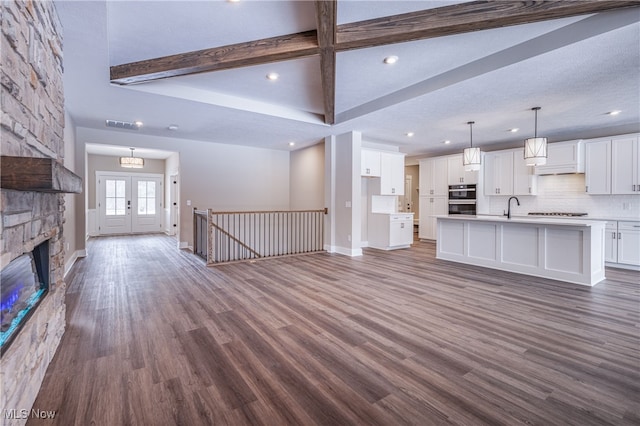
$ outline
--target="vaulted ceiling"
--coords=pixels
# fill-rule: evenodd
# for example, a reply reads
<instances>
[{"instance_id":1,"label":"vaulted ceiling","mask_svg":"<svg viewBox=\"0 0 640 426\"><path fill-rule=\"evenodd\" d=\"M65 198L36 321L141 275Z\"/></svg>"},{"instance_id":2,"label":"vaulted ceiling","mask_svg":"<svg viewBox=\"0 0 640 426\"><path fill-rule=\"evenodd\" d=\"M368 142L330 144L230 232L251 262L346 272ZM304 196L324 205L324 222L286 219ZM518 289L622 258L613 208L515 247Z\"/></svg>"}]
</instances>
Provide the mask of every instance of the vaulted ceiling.
<instances>
[{"instance_id":1,"label":"vaulted ceiling","mask_svg":"<svg viewBox=\"0 0 640 426\"><path fill-rule=\"evenodd\" d=\"M542 106L539 130L554 140L638 131L640 116L639 52L640 12L637 1L582 0L578 1L224 1L167 1L57 2L65 36L65 91L69 110L78 126L104 128L104 119L145 122L140 134L285 149L294 141L297 147L313 144L327 135L361 130L364 140L399 145L402 151L416 155L460 149L468 143L466 121L475 120L474 144L495 146L508 145L530 135L533 125L532 106ZM391 55L399 57L391 66L382 60ZM278 72L280 79L270 82L265 75ZM611 110L623 110L618 116L607 115ZM519 135L507 131L519 127ZM179 130L167 130L174 123Z\"/></svg>"}]
</instances>

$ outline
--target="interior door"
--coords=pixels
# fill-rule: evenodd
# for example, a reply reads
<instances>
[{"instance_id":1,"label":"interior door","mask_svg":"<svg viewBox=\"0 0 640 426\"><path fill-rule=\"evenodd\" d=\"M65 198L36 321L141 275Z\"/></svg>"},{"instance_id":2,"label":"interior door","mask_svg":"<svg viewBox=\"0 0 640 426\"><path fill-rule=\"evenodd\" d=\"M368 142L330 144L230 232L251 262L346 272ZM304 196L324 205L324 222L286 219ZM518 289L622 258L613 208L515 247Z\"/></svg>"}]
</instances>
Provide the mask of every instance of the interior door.
<instances>
[{"instance_id":1,"label":"interior door","mask_svg":"<svg viewBox=\"0 0 640 426\"><path fill-rule=\"evenodd\" d=\"M114 175L102 175L98 177L98 198L99 223L98 234L123 234L132 232L131 199L131 177Z\"/></svg>"}]
</instances>

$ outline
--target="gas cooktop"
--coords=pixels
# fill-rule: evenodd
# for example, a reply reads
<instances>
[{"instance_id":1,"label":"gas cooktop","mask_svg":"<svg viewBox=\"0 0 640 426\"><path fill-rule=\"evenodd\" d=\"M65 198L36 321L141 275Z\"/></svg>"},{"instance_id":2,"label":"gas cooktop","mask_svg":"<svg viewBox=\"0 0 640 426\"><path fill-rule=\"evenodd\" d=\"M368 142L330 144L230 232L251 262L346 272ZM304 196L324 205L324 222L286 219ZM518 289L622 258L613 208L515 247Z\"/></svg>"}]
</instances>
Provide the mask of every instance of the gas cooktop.
<instances>
[{"instance_id":1,"label":"gas cooktop","mask_svg":"<svg viewBox=\"0 0 640 426\"><path fill-rule=\"evenodd\" d=\"M529 215L536 216L563 216L574 217L587 216L587 213L583 213L563 212L531 212L527 214Z\"/></svg>"}]
</instances>

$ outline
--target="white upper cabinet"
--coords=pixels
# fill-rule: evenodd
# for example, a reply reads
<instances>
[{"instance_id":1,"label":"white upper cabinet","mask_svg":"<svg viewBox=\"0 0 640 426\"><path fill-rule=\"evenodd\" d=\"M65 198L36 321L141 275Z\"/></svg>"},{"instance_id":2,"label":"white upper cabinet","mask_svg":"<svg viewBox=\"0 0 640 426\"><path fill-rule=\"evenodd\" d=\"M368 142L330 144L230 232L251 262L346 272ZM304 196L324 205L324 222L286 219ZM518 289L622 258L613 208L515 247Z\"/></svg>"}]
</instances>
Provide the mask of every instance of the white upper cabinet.
<instances>
[{"instance_id":1,"label":"white upper cabinet","mask_svg":"<svg viewBox=\"0 0 640 426\"><path fill-rule=\"evenodd\" d=\"M361 152L361 176L380 177L381 171L381 151L367 150L363 149Z\"/></svg>"},{"instance_id":2,"label":"white upper cabinet","mask_svg":"<svg viewBox=\"0 0 640 426\"><path fill-rule=\"evenodd\" d=\"M444 197L448 196L448 175L447 171L448 165L448 161L447 157L436 157L420 160L419 165L419 196L429 196Z\"/></svg>"},{"instance_id":3,"label":"white upper cabinet","mask_svg":"<svg viewBox=\"0 0 640 426\"><path fill-rule=\"evenodd\" d=\"M602 140L600 141L591 141L585 144L585 189L588 194L611 194L611 140Z\"/></svg>"},{"instance_id":4,"label":"white upper cabinet","mask_svg":"<svg viewBox=\"0 0 640 426\"><path fill-rule=\"evenodd\" d=\"M485 162L484 169L484 194L488 196L499 195L513 195L513 151L496 151L487 153L484 158Z\"/></svg>"},{"instance_id":5,"label":"white upper cabinet","mask_svg":"<svg viewBox=\"0 0 640 426\"><path fill-rule=\"evenodd\" d=\"M382 152L381 157L380 186L380 195L404 195L405 176L404 155L400 153Z\"/></svg>"},{"instance_id":6,"label":"white upper cabinet","mask_svg":"<svg viewBox=\"0 0 640 426\"><path fill-rule=\"evenodd\" d=\"M547 145L547 161L545 165L535 167L535 174L541 175L550 174L577 173L584 173L585 169L584 164L584 142L581 140L552 143Z\"/></svg>"},{"instance_id":7,"label":"white upper cabinet","mask_svg":"<svg viewBox=\"0 0 640 426\"><path fill-rule=\"evenodd\" d=\"M524 156L523 150L518 150L513 152L513 195L537 195L537 178L534 172L534 167L527 165Z\"/></svg>"},{"instance_id":8,"label":"white upper cabinet","mask_svg":"<svg viewBox=\"0 0 640 426\"><path fill-rule=\"evenodd\" d=\"M513 150L509 150L489 152L484 155L484 193L487 196L504 195L536 195L537 191L536 183L537 179L533 172L533 167L526 165L522 149L517 149Z\"/></svg>"},{"instance_id":9,"label":"white upper cabinet","mask_svg":"<svg viewBox=\"0 0 640 426\"><path fill-rule=\"evenodd\" d=\"M463 157L461 153L447 158L448 181L448 185L471 184L478 184L478 171L466 171L463 164Z\"/></svg>"},{"instance_id":10,"label":"white upper cabinet","mask_svg":"<svg viewBox=\"0 0 640 426\"><path fill-rule=\"evenodd\" d=\"M612 162L611 192L614 194L640 194L639 161L640 156L638 137L633 138L617 139L612 140L611 156Z\"/></svg>"},{"instance_id":11,"label":"white upper cabinet","mask_svg":"<svg viewBox=\"0 0 640 426\"><path fill-rule=\"evenodd\" d=\"M585 151L585 191L590 194L640 194L640 143L637 135L629 135L620 137L587 141Z\"/></svg>"}]
</instances>

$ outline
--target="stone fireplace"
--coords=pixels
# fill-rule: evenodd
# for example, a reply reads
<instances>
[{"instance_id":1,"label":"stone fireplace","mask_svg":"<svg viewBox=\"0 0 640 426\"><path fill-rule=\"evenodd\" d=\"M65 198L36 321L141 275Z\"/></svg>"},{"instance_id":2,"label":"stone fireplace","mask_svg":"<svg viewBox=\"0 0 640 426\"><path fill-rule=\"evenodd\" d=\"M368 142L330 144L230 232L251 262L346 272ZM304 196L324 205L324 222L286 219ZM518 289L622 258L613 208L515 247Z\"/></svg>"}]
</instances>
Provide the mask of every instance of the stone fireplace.
<instances>
[{"instance_id":1,"label":"stone fireplace","mask_svg":"<svg viewBox=\"0 0 640 426\"><path fill-rule=\"evenodd\" d=\"M62 77L62 30L53 1L16 0L1 3L2 14L0 90L2 113L0 117L0 151L2 155L0 189L0 229L1 235L0 268L3 280L12 272L6 270L15 262L33 262L37 275L41 275L37 268L46 269L48 274L48 290L11 339L10 344L3 346L0 361L0 411L4 424L12 425L25 424L27 418L7 418L7 413L19 413L23 410L43 409L48 407L32 407L49 364L55 353L65 328L64 233L64 192L79 192L81 185L78 177L64 168L64 101ZM46 255L46 261L40 260L40 266L35 265L37 257ZM3 293L3 301L14 296Z\"/></svg>"}]
</instances>

